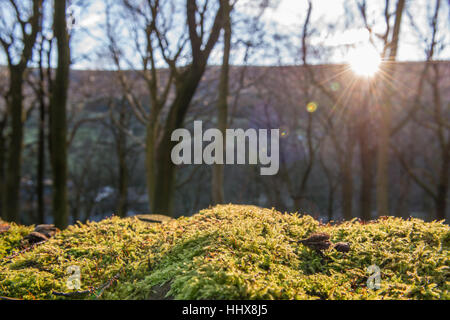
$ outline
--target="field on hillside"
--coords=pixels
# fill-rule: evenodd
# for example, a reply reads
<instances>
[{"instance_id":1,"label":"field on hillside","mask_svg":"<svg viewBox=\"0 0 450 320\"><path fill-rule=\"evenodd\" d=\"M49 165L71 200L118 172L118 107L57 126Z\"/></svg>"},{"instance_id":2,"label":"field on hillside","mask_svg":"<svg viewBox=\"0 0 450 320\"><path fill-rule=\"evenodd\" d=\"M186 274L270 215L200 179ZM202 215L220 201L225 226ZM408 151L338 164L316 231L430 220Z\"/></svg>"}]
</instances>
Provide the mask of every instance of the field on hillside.
<instances>
[{"instance_id":1,"label":"field on hillside","mask_svg":"<svg viewBox=\"0 0 450 320\"><path fill-rule=\"evenodd\" d=\"M450 262L449 257L450 227L440 222L426 223L418 219L384 218L368 223L362 223L357 220L336 224L323 225L308 215L288 214L251 206L223 205L204 210L192 217L155 223L134 218L121 219L115 216L97 223L78 224L70 227L44 243L21 252L21 239L34 229L13 224L8 230L0 233L0 297L20 299L450 299L449 288ZM320 252L312 249L298 241L318 232L329 234L331 243L346 242L350 247L349 252L341 252L332 247ZM68 270L72 265L80 268L81 286L76 290L67 289L71 275ZM375 275L369 266L377 266L380 271L380 288L368 288L368 281Z\"/></svg>"}]
</instances>

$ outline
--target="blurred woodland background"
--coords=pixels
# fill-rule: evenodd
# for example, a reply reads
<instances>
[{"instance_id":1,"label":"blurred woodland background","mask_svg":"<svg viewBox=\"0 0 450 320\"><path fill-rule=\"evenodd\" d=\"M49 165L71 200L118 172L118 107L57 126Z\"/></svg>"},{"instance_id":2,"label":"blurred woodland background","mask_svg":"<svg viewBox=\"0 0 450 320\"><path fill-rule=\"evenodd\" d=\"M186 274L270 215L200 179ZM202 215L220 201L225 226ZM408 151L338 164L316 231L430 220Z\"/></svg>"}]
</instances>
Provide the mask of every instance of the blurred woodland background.
<instances>
[{"instance_id":1,"label":"blurred woodland background","mask_svg":"<svg viewBox=\"0 0 450 320\"><path fill-rule=\"evenodd\" d=\"M297 1L290 11L298 10L292 23L278 16L275 23L272 19L286 0L78 0L0 0L0 207L2 220L28 224L51 222L62 228L76 221L97 220L113 214L122 216L145 213L187 216L216 203L251 204L291 212L307 213L325 221L358 218L368 220L384 215L414 216L429 220L448 218L450 146L450 3L445 0L416 1L404 0ZM174 166L170 159L172 131L183 127L192 130L194 120L202 120L204 127L258 129L280 128L280 170L276 176L261 176L256 165L192 165ZM351 51L367 45L377 51L383 61L375 74L362 76L352 71L346 58ZM324 11L327 6L332 11L339 6L334 16Z\"/></svg>"}]
</instances>

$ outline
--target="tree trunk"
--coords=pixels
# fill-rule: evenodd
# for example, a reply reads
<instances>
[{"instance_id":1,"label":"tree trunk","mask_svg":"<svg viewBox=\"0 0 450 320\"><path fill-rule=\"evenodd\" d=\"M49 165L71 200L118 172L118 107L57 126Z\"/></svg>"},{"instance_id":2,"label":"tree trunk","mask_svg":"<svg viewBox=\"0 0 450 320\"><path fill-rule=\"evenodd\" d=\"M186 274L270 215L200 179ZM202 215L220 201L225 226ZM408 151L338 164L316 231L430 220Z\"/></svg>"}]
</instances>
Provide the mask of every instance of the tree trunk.
<instances>
[{"instance_id":1,"label":"tree trunk","mask_svg":"<svg viewBox=\"0 0 450 320\"><path fill-rule=\"evenodd\" d=\"M51 137L53 180L53 210L55 225L59 228L66 228L68 224L67 181L67 131L66 108L69 79L70 58L69 39L66 23L66 1L54 0L54 33L57 40L58 60L55 79L51 99Z\"/></svg>"},{"instance_id":2,"label":"tree trunk","mask_svg":"<svg viewBox=\"0 0 450 320\"><path fill-rule=\"evenodd\" d=\"M126 134L122 130L118 130L117 152L119 167L119 188L118 213L119 217L125 217L127 213L128 209L128 171L126 159L126 151L127 143ZM125 113L126 111L124 107L122 107L119 120L122 125L124 125L125 119Z\"/></svg>"},{"instance_id":3,"label":"tree trunk","mask_svg":"<svg viewBox=\"0 0 450 320\"><path fill-rule=\"evenodd\" d=\"M44 75L42 65L42 49L40 55L39 65L40 85L38 94L39 96L39 125L38 148L37 171L37 182L36 189L38 206L37 213L37 221L39 224L43 224L45 219L45 213L44 190L45 168L45 124L45 104L44 95L45 97L44 88Z\"/></svg>"},{"instance_id":4,"label":"tree trunk","mask_svg":"<svg viewBox=\"0 0 450 320\"><path fill-rule=\"evenodd\" d=\"M153 189L151 208L152 213L172 215L172 202L175 178L175 166L171 159L171 149L175 146L176 142L171 141L172 132L176 129L182 127L183 122L185 115L203 74L206 66L206 61L200 65L191 66L185 73L177 88L176 97L170 107L170 111L165 124L163 132L155 147L151 152L155 152L154 157L149 159L149 149L147 152L147 159L149 167L154 169L154 173L147 176L155 179L149 182Z\"/></svg>"},{"instance_id":5,"label":"tree trunk","mask_svg":"<svg viewBox=\"0 0 450 320\"><path fill-rule=\"evenodd\" d=\"M148 123L146 128L145 153L145 159L146 177L148 197L149 201L150 207L151 212L155 212L154 209L155 185L156 178L155 177L155 156L154 158L155 140L156 134L155 129L152 123Z\"/></svg>"},{"instance_id":6,"label":"tree trunk","mask_svg":"<svg viewBox=\"0 0 450 320\"><path fill-rule=\"evenodd\" d=\"M334 220L333 219L334 199L334 192L335 192L334 188L330 185L328 192L328 202L327 209L328 221Z\"/></svg>"},{"instance_id":7,"label":"tree trunk","mask_svg":"<svg viewBox=\"0 0 450 320\"><path fill-rule=\"evenodd\" d=\"M370 145L368 131L368 123L364 121L360 127L359 134L360 155L361 167L361 179L360 202L360 218L365 221L371 220L372 200L373 172L373 151Z\"/></svg>"},{"instance_id":8,"label":"tree trunk","mask_svg":"<svg viewBox=\"0 0 450 320\"><path fill-rule=\"evenodd\" d=\"M171 142L163 141L157 147L156 161L154 163L155 171L153 175L155 178L153 182L154 187L153 200L151 203L151 211L152 213L172 215L172 198L174 189L175 169L170 157L171 149ZM169 141L170 141L170 136L168 136Z\"/></svg>"},{"instance_id":9,"label":"tree trunk","mask_svg":"<svg viewBox=\"0 0 450 320\"><path fill-rule=\"evenodd\" d=\"M450 164L450 141L449 141L446 148L442 152L442 164L440 178L438 185L437 193L437 197L435 199L436 213L436 217L438 220L442 220L446 219L447 202L447 198L449 187L449 178L450 174L449 170Z\"/></svg>"},{"instance_id":10,"label":"tree trunk","mask_svg":"<svg viewBox=\"0 0 450 320\"><path fill-rule=\"evenodd\" d=\"M125 217L127 213L128 209L128 176L126 162L125 158L121 155L121 160L119 160L119 196L118 211L118 215L121 217Z\"/></svg>"},{"instance_id":11,"label":"tree trunk","mask_svg":"<svg viewBox=\"0 0 450 320\"><path fill-rule=\"evenodd\" d=\"M391 97L395 89L391 84L387 84L386 91L385 89L382 101L384 105L380 106L381 116L380 127L378 135L377 170L376 182L377 210L378 216L385 216L389 214L389 156L391 136L392 108L392 104ZM388 60L384 71L385 75L378 80L387 79L394 79L395 67L394 63L396 59L400 32L401 22L404 10L405 0L398 0L396 7L395 20L391 38L385 49L389 48Z\"/></svg>"},{"instance_id":12,"label":"tree trunk","mask_svg":"<svg viewBox=\"0 0 450 320\"><path fill-rule=\"evenodd\" d=\"M43 106L41 104L40 109L39 134L38 141L38 148L37 171L37 181L36 190L38 203L37 218L39 224L43 224L45 217L44 189L44 184L45 162L45 132L44 128L45 124L45 110L43 110Z\"/></svg>"},{"instance_id":13,"label":"tree trunk","mask_svg":"<svg viewBox=\"0 0 450 320\"><path fill-rule=\"evenodd\" d=\"M308 159L305 170L303 174L301 182L299 188L299 192L296 197L294 201L295 205L295 210L301 210L300 203L301 205L301 200L305 198L305 196L307 189L308 181L312 171L315 160L315 152L313 144L312 129L313 131L312 117L312 113L308 112L307 116L308 118L306 133L307 137L308 155Z\"/></svg>"},{"instance_id":14,"label":"tree trunk","mask_svg":"<svg viewBox=\"0 0 450 320\"><path fill-rule=\"evenodd\" d=\"M350 156L346 156L346 162L345 160L341 167L342 177L342 205L343 217L346 221L352 219L353 190L352 163L352 157L350 153Z\"/></svg>"},{"instance_id":15,"label":"tree trunk","mask_svg":"<svg viewBox=\"0 0 450 320\"><path fill-rule=\"evenodd\" d=\"M11 222L19 222L20 217L19 213L20 209L20 188L22 155L23 131L23 121L22 117L23 101L23 97L22 86L24 69L13 66L10 69L10 108L9 113L11 117L11 132L9 142L7 164L6 179L3 206L3 211L7 220Z\"/></svg>"},{"instance_id":16,"label":"tree trunk","mask_svg":"<svg viewBox=\"0 0 450 320\"><path fill-rule=\"evenodd\" d=\"M224 8L224 48L219 87L218 108L218 129L221 131L224 138L223 145L225 151L226 139L226 130L228 123L228 102L227 104L229 89L229 65L231 45L231 32L230 9L227 1L225 1L226 5ZM212 202L215 204L220 204L224 203L224 164L216 164L213 166L212 177Z\"/></svg>"},{"instance_id":17,"label":"tree trunk","mask_svg":"<svg viewBox=\"0 0 450 320\"><path fill-rule=\"evenodd\" d=\"M378 135L377 164L376 186L377 206L377 216L385 216L389 215L389 158L390 144L391 136L390 138L391 120L392 116L391 111L391 104L390 101L381 107L381 116L380 127Z\"/></svg>"},{"instance_id":18,"label":"tree trunk","mask_svg":"<svg viewBox=\"0 0 450 320\"><path fill-rule=\"evenodd\" d=\"M0 123L0 219L6 220L7 218L4 211L3 210L3 206L5 187L5 170L6 150L6 139L4 134L4 130L6 126L7 120L6 116L5 116Z\"/></svg>"}]
</instances>

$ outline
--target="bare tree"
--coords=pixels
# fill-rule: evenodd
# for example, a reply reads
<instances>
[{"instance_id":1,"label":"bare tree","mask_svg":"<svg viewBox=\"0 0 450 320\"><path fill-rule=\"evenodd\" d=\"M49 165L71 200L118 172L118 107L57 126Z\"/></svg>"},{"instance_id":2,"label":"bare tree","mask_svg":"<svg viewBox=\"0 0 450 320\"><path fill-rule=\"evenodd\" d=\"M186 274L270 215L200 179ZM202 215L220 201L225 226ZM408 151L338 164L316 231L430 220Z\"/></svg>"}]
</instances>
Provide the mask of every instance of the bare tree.
<instances>
[{"instance_id":1,"label":"bare tree","mask_svg":"<svg viewBox=\"0 0 450 320\"><path fill-rule=\"evenodd\" d=\"M446 218L448 190L449 190L450 164L450 105L443 96L443 91L449 88L444 87L448 80L445 76L448 72L448 66L439 64L435 59L438 50L445 50L446 44L443 38L439 38L439 19L441 11L441 0L435 0L433 14L429 18L427 32L431 37L423 36L419 27L415 25L411 16L412 25L420 39L424 42L425 48L426 61L418 84L417 95L414 95L413 107L408 116L413 119L414 124L431 133L433 140L437 142L438 150L438 157L434 152L432 158L436 164L435 166L428 166L419 172L416 168L415 159L407 160L403 150L393 144L392 147L399 159L402 166L411 178L433 201L435 206L436 218L442 220ZM425 94L427 85L431 94L431 98L427 98ZM425 152L420 155L427 156ZM426 103L430 100L431 103Z\"/></svg>"},{"instance_id":2,"label":"bare tree","mask_svg":"<svg viewBox=\"0 0 450 320\"><path fill-rule=\"evenodd\" d=\"M162 3L157 0L145 2L122 0L122 6L134 21L131 34L135 36L135 45L142 67L140 74L146 84L150 100L149 111L145 108L130 86L129 80L121 67L124 59L111 22L111 16L107 11L107 30L110 52L117 68L120 81L128 102L136 115L146 126L146 164L148 193L152 212L171 214L172 210L172 200L175 176L175 167L171 160L171 150L174 145L171 136L173 130L182 127L187 110L205 71L208 59L219 37L223 24L223 11L225 0L214 2L205 1L200 7L195 0L187 0L184 8L187 30L180 32L178 41L173 42L169 34L176 4L170 1ZM157 66L163 61L169 70L164 74ZM144 44L140 43L141 35L144 40ZM211 22L208 32L207 22ZM169 100L169 93L173 94Z\"/></svg>"},{"instance_id":3,"label":"bare tree","mask_svg":"<svg viewBox=\"0 0 450 320\"><path fill-rule=\"evenodd\" d=\"M9 116L11 123L11 133L9 141L7 164L5 192L3 194L3 211L7 220L19 222L20 202L20 190L23 134L23 92L24 74L27 68L28 63L32 57L33 49L38 34L41 28L42 8L43 0L24 1L4 0L1 3L2 10L0 16L0 42L7 58L9 73L9 87L8 98ZM13 20L12 24L8 23Z\"/></svg>"},{"instance_id":4,"label":"bare tree","mask_svg":"<svg viewBox=\"0 0 450 320\"><path fill-rule=\"evenodd\" d=\"M63 228L67 227L69 218L67 194L67 123L66 108L69 82L70 62L70 58L69 35L67 30L66 13L66 0L54 0L53 30L56 40L58 57L55 78L53 84L52 93L50 103L50 120L51 159L53 178L53 212L55 224L58 228Z\"/></svg>"},{"instance_id":5,"label":"bare tree","mask_svg":"<svg viewBox=\"0 0 450 320\"><path fill-rule=\"evenodd\" d=\"M8 115L7 98L7 93L5 89L8 86L6 82L7 76L7 71L5 67L0 70L2 77L0 77L1 81L0 88L0 95L2 99L0 105L0 218L6 219L5 211L3 211L3 197L5 190L5 171L7 136L6 131Z\"/></svg>"},{"instance_id":6,"label":"bare tree","mask_svg":"<svg viewBox=\"0 0 450 320\"><path fill-rule=\"evenodd\" d=\"M310 19L312 11L312 2L310 1L302 32L302 56L303 64L312 84L320 90L323 94L332 104L332 108L321 117L319 122L327 136L326 138L330 140L334 148L339 166L339 176L341 183L341 201L343 217L347 220L353 218L353 195L354 191L353 174L353 165L356 143L355 125L352 120L355 114L355 110L347 105L351 97L351 90L346 90L344 94L338 95L332 90L325 85L325 81L321 80L319 70L314 70L308 60L309 55L308 44L308 40L311 35L309 29L311 24ZM347 88L353 89L356 79L348 79L347 68L342 66L328 67L329 72L334 72L342 82L347 82ZM330 192L335 190L330 185ZM339 114L336 114L335 110L339 110Z\"/></svg>"},{"instance_id":7,"label":"bare tree","mask_svg":"<svg viewBox=\"0 0 450 320\"><path fill-rule=\"evenodd\" d=\"M376 184L376 192L377 214L380 216L389 214L389 156L392 125L392 96L395 92L395 88L392 82L395 74L395 62L397 56L401 25L405 6L405 0L398 0L395 7L395 11L392 14L389 0L385 0L384 13L384 18L385 30L383 34L373 34L373 27L369 24L367 15L367 4L365 0L357 3L365 25L371 36L375 36L381 40L383 45L381 57L384 61L378 84L382 93L381 97L379 129L377 140L377 161ZM390 18L394 15L394 19Z\"/></svg>"},{"instance_id":8,"label":"bare tree","mask_svg":"<svg viewBox=\"0 0 450 320\"><path fill-rule=\"evenodd\" d=\"M219 86L219 94L217 107L218 111L218 118L217 120L218 128L222 133L224 137L226 137L225 133L228 121L228 104L229 82L229 69L231 45L232 30L231 23L231 6L228 0L224 1L223 15L224 25L223 29L224 31L224 43L222 63ZM212 173L212 203L217 204L224 203L224 191L223 187L224 183L224 164L215 164ZM224 138L223 145L225 146L226 142Z\"/></svg>"},{"instance_id":9,"label":"bare tree","mask_svg":"<svg viewBox=\"0 0 450 320\"><path fill-rule=\"evenodd\" d=\"M128 209L128 198L129 176L129 170L127 162L127 157L130 152L130 146L128 146L128 134L125 132L129 132L130 128L130 118L131 116L125 97L117 101L109 101L109 121L104 121L102 122L111 132L113 136L118 166L118 172L117 187L118 191L117 214L122 217L126 216Z\"/></svg>"}]
</instances>

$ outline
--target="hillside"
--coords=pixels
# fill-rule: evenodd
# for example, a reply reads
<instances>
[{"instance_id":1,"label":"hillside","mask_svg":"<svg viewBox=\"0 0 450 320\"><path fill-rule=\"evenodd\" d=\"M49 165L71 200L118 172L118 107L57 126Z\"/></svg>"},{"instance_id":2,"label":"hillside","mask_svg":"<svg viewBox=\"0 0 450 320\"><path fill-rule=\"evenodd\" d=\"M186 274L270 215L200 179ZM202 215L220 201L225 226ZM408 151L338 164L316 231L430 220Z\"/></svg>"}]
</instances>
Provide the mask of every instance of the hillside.
<instances>
[{"instance_id":1,"label":"hillside","mask_svg":"<svg viewBox=\"0 0 450 320\"><path fill-rule=\"evenodd\" d=\"M157 223L145 219L112 217L99 222L74 225L45 242L17 255L22 237L34 229L12 224L9 230L0 233L0 297L31 299L272 299L449 299L449 267L450 227L440 222L426 223L418 219L384 218L365 224L355 220L339 224L321 224L308 215L285 214L272 210L249 206L226 205L207 209L191 217ZM344 253L332 247L320 253L298 242L317 232L329 234L331 243L348 242L351 251ZM80 266L81 286L77 293L67 289L68 266ZM366 268L376 264L381 270L380 290L369 289L366 283L370 274Z\"/></svg>"}]
</instances>

